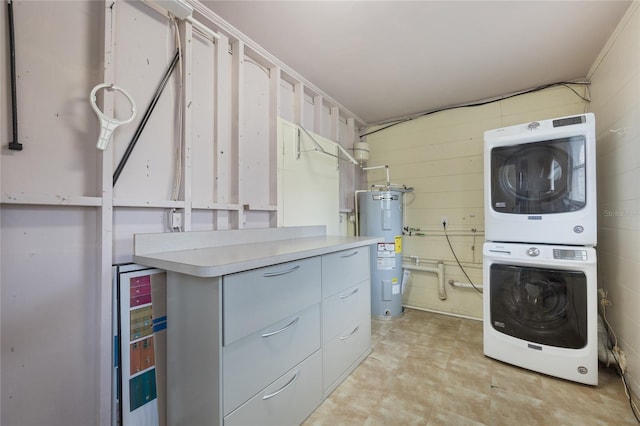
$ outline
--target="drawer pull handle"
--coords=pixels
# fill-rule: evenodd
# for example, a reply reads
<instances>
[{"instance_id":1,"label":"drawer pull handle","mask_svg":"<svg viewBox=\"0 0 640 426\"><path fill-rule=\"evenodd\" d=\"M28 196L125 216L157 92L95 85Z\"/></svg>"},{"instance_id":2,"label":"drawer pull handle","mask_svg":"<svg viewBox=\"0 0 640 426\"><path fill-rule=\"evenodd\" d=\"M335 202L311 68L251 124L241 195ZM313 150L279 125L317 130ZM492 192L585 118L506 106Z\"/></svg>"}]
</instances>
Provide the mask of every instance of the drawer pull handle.
<instances>
[{"instance_id":1,"label":"drawer pull handle","mask_svg":"<svg viewBox=\"0 0 640 426\"><path fill-rule=\"evenodd\" d=\"M355 329L346 335L340 337L340 340L345 340L349 338L355 334L359 329L359 325L358 325L354 328Z\"/></svg>"},{"instance_id":2,"label":"drawer pull handle","mask_svg":"<svg viewBox=\"0 0 640 426\"><path fill-rule=\"evenodd\" d=\"M355 294L359 291L359 288L355 288L353 291L346 295L342 295L338 297L341 299L345 299L350 297Z\"/></svg>"},{"instance_id":3,"label":"drawer pull handle","mask_svg":"<svg viewBox=\"0 0 640 426\"><path fill-rule=\"evenodd\" d=\"M268 337L281 333L295 325L298 321L300 317L296 317L295 319L288 324L282 328L275 331L270 332L262 334L261 337L265 338Z\"/></svg>"},{"instance_id":4,"label":"drawer pull handle","mask_svg":"<svg viewBox=\"0 0 640 426\"><path fill-rule=\"evenodd\" d=\"M341 258L348 258L353 256L359 253L358 252L357 250L352 253L348 254L344 254L339 257Z\"/></svg>"},{"instance_id":5,"label":"drawer pull handle","mask_svg":"<svg viewBox=\"0 0 640 426\"><path fill-rule=\"evenodd\" d=\"M288 387L293 384L296 379L297 379L299 375L299 371L295 373L295 374L283 387L276 391L270 394L266 395L265 394L261 399L266 400L276 396L277 395L282 392Z\"/></svg>"},{"instance_id":6,"label":"drawer pull handle","mask_svg":"<svg viewBox=\"0 0 640 426\"><path fill-rule=\"evenodd\" d=\"M297 265L285 271L270 272L266 273L263 274L263 277L271 277L283 275L293 272L299 269L301 265Z\"/></svg>"}]
</instances>

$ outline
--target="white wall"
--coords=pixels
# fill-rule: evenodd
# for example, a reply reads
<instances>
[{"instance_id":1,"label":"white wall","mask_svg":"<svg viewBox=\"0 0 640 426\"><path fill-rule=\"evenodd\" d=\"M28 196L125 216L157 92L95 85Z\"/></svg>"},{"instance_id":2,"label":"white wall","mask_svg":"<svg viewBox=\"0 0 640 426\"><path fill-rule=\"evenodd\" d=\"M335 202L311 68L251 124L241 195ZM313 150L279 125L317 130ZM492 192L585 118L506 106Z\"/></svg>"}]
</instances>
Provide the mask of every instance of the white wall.
<instances>
[{"instance_id":1,"label":"white wall","mask_svg":"<svg viewBox=\"0 0 640 426\"><path fill-rule=\"evenodd\" d=\"M628 367L628 380L637 396L640 393L640 182L640 9L634 2L591 71L593 101L589 107L596 115L597 130L598 198L598 268L599 286L607 291L610 304L606 310L607 316L617 335L619 345L626 354Z\"/></svg>"},{"instance_id":2,"label":"white wall","mask_svg":"<svg viewBox=\"0 0 640 426\"><path fill-rule=\"evenodd\" d=\"M438 296L437 279L434 274L412 271L409 284L405 291L403 303L408 306L478 319L482 318L482 295L471 288L452 288L447 281L468 282L449 248L441 223L443 216L448 218L447 233L457 256L474 284L482 284L482 245L484 241L483 156L483 131L504 126L585 112L585 102L565 87L555 87L544 91L520 96L482 106L444 111L412 120L367 136L371 151L370 165L389 164L391 182L414 187L414 191L405 196L405 226L420 229L417 234L403 236L403 256L406 263L413 256L419 257L421 265L434 266L438 262L444 262L447 300L440 300ZM369 184L382 184L385 179L384 172L369 172ZM578 92L584 93L584 87L576 86Z\"/></svg>"},{"instance_id":3,"label":"white wall","mask_svg":"<svg viewBox=\"0 0 640 426\"><path fill-rule=\"evenodd\" d=\"M183 231L277 226L278 210L276 130L278 116L303 125L319 135L350 147L361 120L241 35L226 30L222 19L207 15L199 18L223 36L216 44L181 24L179 32L183 50L182 68L176 68L112 192L112 172L122 156L176 50L175 33L169 19L140 1L17 1L13 3L16 29L19 123L21 151L8 151L7 144L12 138L9 86L8 38L2 36L0 78L0 200L1 374L0 425L79 425L110 423L111 323L111 263L131 262L133 233L168 232L167 215L174 208L184 215ZM106 80L126 89L137 102L138 115L134 121L117 129L107 152L97 151L98 122L87 100L92 87ZM353 167L341 171L341 188L334 188L335 216L349 207L355 174ZM121 96L104 91L98 97L108 115L124 118L129 115L129 105ZM0 8L0 33L7 34L7 8ZM180 179L177 194L173 194L177 175ZM186 108L178 109L184 95ZM176 151L182 138L182 154Z\"/></svg>"},{"instance_id":4,"label":"white wall","mask_svg":"<svg viewBox=\"0 0 640 426\"><path fill-rule=\"evenodd\" d=\"M22 2L14 4L18 73L19 142L23 143L23 151L9 151L6 143L12 139L9 90L8 42L6 6L0 9L0 31L3 35L0 50L3 65L0 69L1 176L2 198L0 230L1 264L1 379L0 423L9 425L22 424L94 424L99 408L100 345L97 274L98 254L98 209L90 206L55 206L26 204L38 199L64 203L69 199L97 202L99 176L96 172L99 156L95 148L97 123L87 101L91 86L99 81L99 27L101 23L101 4L97 2L74 3L62 2L56 5ZM24 203L6 204L21 197Z\"/></svg>"},{"instance_id":5,"label":"white wall","mask_svg":"<svg viewBox=\"0 0 640 426\"><path fill-rule=\"evenodd\" d=\"M1 349L2 390L1 421L2 425L94 424L99 394L97 384L99 365L95 353L100 347L96 310L97 287L95 281L97 234L95 209L74 207L61 208L46 206L10 206L2 206L1 268L2 272Z\"/></svg>"}]
</instances>

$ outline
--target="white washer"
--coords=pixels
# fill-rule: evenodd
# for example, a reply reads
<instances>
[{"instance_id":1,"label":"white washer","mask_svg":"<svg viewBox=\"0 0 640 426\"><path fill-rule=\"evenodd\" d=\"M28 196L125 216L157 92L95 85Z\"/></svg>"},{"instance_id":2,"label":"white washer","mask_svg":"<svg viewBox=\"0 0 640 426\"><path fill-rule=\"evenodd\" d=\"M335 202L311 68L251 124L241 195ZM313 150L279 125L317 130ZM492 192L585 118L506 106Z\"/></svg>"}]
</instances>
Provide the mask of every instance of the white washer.
<instances>
[{"instance_id":1,"label":"white washer","mask_svg":"<svg viewBox=\"0 0 640 426\"><path fill-rule=\"evenodd\" d=\"M597 275L596 252L593 247L486 242L483 249L484 289L484 354L497 360L542 373L577 382L593 385L598 383L597 312Z\"/></svg>"},{"instance_id":2,"label":"white washer","mask_svg":"<svg viewBox=\"0 0 640 426\"><path fill-rule=\"evenodd\" d=\"M592 113L573 116L539 121L486 131L484 137L485 238L489 241L522 242L536 242L554 244L597 245L596 159L595 146L595 118Z\"/></svg>"}]
</instances>

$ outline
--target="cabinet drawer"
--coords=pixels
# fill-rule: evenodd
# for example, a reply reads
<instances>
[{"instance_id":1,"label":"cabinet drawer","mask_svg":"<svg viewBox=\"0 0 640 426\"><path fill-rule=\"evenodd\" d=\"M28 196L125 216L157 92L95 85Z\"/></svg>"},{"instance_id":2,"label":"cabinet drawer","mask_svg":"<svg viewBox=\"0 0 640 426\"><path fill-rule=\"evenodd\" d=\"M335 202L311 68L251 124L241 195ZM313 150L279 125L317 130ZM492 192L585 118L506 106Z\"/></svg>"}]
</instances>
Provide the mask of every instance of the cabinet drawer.
<instances>
[{"instance_id":1,"label":"cabinet drawer","mask_svg":"<svg viewBox=\"0 0 640 426\"><path fill-rule=\"evenodd\" d=\"M370 289L370 280L365 280L356 285L343 290L324 300L322 309L323 315L323 343L327 342L339 334L344 331L345 324L350 324L357 323L358 319L363 318L370 317L371 308Z\"/></svg>"},{"instance_id":2,"label":"cabinet drawer","mask_svg":"<svg viewBox=\"0 0 640 426\"><path fill-rule=\"evenodd\" d=\"M322 360L321 351L319 350L303 362L283 375L269 386L260 392L245 404L224 418L224 426L240 425L244 426L255 425L299 425L306 419L321 402L323 397L322 382Z\"/></svg>"},{"instance_id":3,"label":"cabinet drawer","mask_svg":"<svg viewBox=\"0 0 640 426\"><path fill-rule=\"evenodd\" d=\"M321 261L319 257L314 257L296 261L229 275L223 277L223 334L224 346L238 340L320 301L321 289Z\"/></svg>"},{"instance_id":4,"label":"cabinet drawer","mask_svg":"<svg viewBox=\"0 0 640 426\"><path fill-rule=\"evenodd\" d=\"M324 389L328 388L364 353L371 347L371 321L367 318L347 327L337 336L323 346L323 377Z\"/></svg>"},{"instance_id":5,"label":"cabinet drawer","mask_svg":"<svg viewBox=\"0 0 640 426\"><path fill-rule=\"evenodd\" d=\"M223 348L223 371L224 415L229 413L276 379L320 348L320 305L316 304L306 309Z\"/></svg>"},{"instance_id":6,"label":"cabinet drawer","mask_svg":"<svg viewBox=\"0 0 640 426\"><path fill-rule=\"evenodd\" d=\"M369 278L370 274L369 266L370 246L364 246L353 249L333 253L322 256L322 283L323 297L330 296L355 284Z\"/></svg>"}]
</instances>

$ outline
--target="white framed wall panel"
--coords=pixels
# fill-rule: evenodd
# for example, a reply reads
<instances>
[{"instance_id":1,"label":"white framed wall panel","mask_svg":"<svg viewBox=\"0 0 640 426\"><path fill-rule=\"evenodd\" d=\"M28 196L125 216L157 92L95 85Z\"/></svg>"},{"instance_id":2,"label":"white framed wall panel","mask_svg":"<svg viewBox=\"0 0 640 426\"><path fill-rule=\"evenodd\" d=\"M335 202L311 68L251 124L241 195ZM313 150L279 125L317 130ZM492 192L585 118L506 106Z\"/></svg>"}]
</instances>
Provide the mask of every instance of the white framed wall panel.
<instances>
[{"instance_id":1,"label":"white framed wall panel","mask_svg":"<svg viewBox=\"0 0 640 426\"><path fill-rule=\"evenodd\" d=\"M294 112L295 105L294 100L294 86L290 83L281 78L279 91L280 93L280 100L279 117L291 122L296 122Z\"/></svg>"},{"instance_id":2,"label":"white framed wall panel","mask_svg":"<svg viewBox=\"0 0 640 426\"><path fill-rule=\"evenodd\" d=\"M133 246L133 235L136 233L147 233L170 232L168 219L169 209L155 208L136 207L134 208L115 208L113 212L113 251L112 255L113 259L113 263L124 263L131 262Z\"/></svg>"},{"instance_id":3,"label":"white framed wall panel","mask_svg":"<svg viewBox=\"0 0 640 426\"><path fill-rule=\"evenodd\" d=\"M19 142L23 144L23 151L10 151L3 145L1 158L2 164L2 194L28 194L65 197L98 196L98 182L95 170L99 158L95 146L98 134L98 121L86 100L92 88L101 79L98 49L102 41L96 29L101 27L102 6L100 2L87 3L29 1L13 3L15 25L17 92ZM3 112L2 141L12 140L8 62L3 71L2 108ZM3 32L6 36L7 9L6 2L0 13ZM7 57L8 42L2 45L3 57ZM38 31L34 30L30 22L38 22ZM57 45L64 45L66 49L51 49ZM92 56L86 52L95 52Z\"/></svg>"},{"instance_id":4,"label":"white framed wall panel","mask_svg":"<svg viewBox=\"0 0 640 426\"><path fill-rule=\"evenodd\" d=\"M195 35L192 42L193 56L192 74L194 82L193 95L193 102L190 108L193 117L192 126L192 199L195 204L216 202L215 195L215 184L216 148L214 142L216 134L215 125L215 101L216 97L215 74L216 47L211 41Z\"/></svg>"},{"instance_id":5,"label":"white framed wall panel","mask_svg":"<svg viewBox=\"0 0 640 426\"><path fill-rule=\"evenodd\" d=\"M2 396L12 395L10 402L3 402L0 424L109 424L111 420L111 264L131 261L134 233L169 231L167 213L173 208L184 211L183 229L201 230L276 227L279 216L280 153L277 149L277 116L292 116L312 130L315 122L322 122L322 132L335 136L336 117L354 116L241 34L222 30L204 16L198 16L222 36L214 45L184 23L179 30L183 46L183 81L185 98L185 128L179 130L180 68L176 68L114 189L111 184L114 167L118 164L176 50L175 30L168 17L139 0L97 1L14 1L17 37L22 152L2 150L0 162L0 238L2 290ZM87 100L92 87L101 82L115 83L131 93L138 107L138 118L116 130L106 152L95 149L100 125ZM129 104L116 92L105 91L98 96L98 103L107 115L123 118L129 116ZM323 176L321 190L336 195L326 219L338 228L338 174L334 158L325 157L332 165L329 186ZM8 91L0 88L0 130L6 142L11 132ZM177 159L182 161L182 183L177 201L172 199ZM45 343L35 348L36 342L14 339L17 334L30 333ZM324 100L318 121L314 116L313 96ZM181 159L175 150L181 131L186 140ZM0 8L0 30L6 34L6 8ZM0 44L0 57L8 64L6 44ZM7 67L0 67L0 80L8 82ZM338 139L345 124L338 120ZM291 205L301 202L289 197Z\"/></svg>"},{"instance_id":6,"label":"white framed wall panel","mask_svg":"<svg viewBox=\"0 0 640 426\"><path fill-rule=\"evenodd\" d=\"M360 171L359 166L356 166L346 161L342 161L339 165L340 169L340 200L339 202L341 211L355 211L355 203L353 193L354 189L365 189L357 187L355 181L356 177L356 173ZM338 112L337 123L337 128L338 138L335 140L342 145L352 156L354 152L353 147L356 140L356 136L353 119L342 120Z\"/></svg>"},{"instance_id":7,"label":"white framed wall panel","mask_svg":"<svg viewBox=\"0 0 640 426\"><path fill-rule=\"evenodd\" d=\"M269 69L246 57L243 62L244 77L242 96L244 97L243 106L243 122L242 143L240 147L242 160L240 173L242 177L242 191L243 197L238 201L242 204L265 206L271 204L271 190L270 186L271 166L270 160L272 157L270 139L270 84Z\"/></svg>"},{"instance_id":8,"label":"white framed wall panel","mask_svg":"<svg viewBox=\"0 0 640 426\"><path fill-rule=\"evenodd\" d=\"M174 30L167 19L141 2L118 2L118 8L115 33L114 83L128 91L136 102L139 111L136 118L130 123L119 128L114 132L112 140L114 151L114 169L120 161L156 92L157 88L175 55L177 47L174 37ZM125 199L136 199L142 193L147 201L170 200L176 172L176 143L180 136L178 127L180 94L180 70L178 65L174 70L135 146L127 163L114 188L114 198ZM130 107L124 98L116 99L115 112L116 117L121 117L128 113Z\"/></svg>"},{"instance_id":9,"label":"white framed wall panel","mask_svg":"<svg viewBox=\"0 0 640 426\"><path fill-rule=\"evenodd\" d=\"M282 154L280 165L279 210L278 226L327 225L327 235L340 235L339 194L339 172L337 166L337 159L313 150L313 145L308 136L303 133L300 134L300 144L302 152L298 159L296 146L299 138L299 130L295 124L279 119L280 126L279 137L279 150ZM329 141L314 134L315 139L328 151L337 156L337 148Z\"/></svg>"},{"instance_id":10,"label":"white framed wall panel","mask_svg":"<svg viewBox=\"0 0 640 426\"><path fill-rule=\"evenodd\" d=\"M22 424L43 425L96 424L100 406L98 380L101 368L95 349L100 347L99 314L96 310L96 300L100 290L95 282L99 244L95 230L99 214L95 208L69 207L9 206L3 205L1 220L2 236L0 265L2 272L0 323L2 337L0 390L3 397L0 423L8 425ZM104 354L110 358L110 349ZM53 413L65 413L59 416Z\"/></svg>"}]
</instances>

